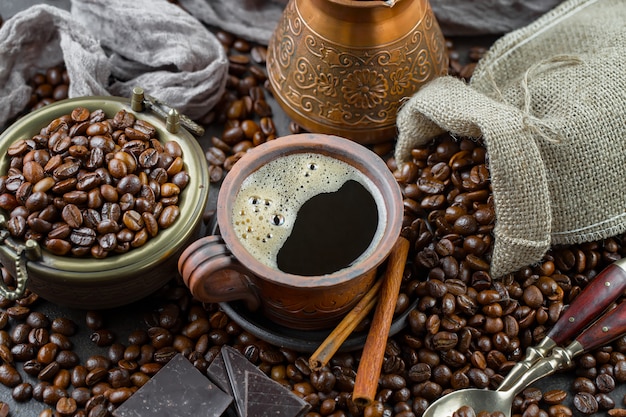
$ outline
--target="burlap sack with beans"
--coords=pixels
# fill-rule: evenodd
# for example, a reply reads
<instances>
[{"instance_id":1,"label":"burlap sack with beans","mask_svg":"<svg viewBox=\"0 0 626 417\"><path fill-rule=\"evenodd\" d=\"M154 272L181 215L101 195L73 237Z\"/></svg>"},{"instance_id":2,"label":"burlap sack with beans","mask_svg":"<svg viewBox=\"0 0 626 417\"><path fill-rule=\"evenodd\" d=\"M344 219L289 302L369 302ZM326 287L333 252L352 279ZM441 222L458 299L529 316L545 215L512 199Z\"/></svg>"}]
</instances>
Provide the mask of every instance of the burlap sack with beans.
<instances>
[{"instance_id":1,"label":"burlap sack with beans","mask_svg":"<svg viewBox=\"0 0 626 417\"><path fill-rule=\"evenodd\" d=\"M498 40L479 63L469 84L448 76L430 82L404 104L397 118L399 134L394 155L398 162L409 160L412 148L425 144L446 131L458 136L483 137L487 150L496 216L491 271L492 277L498 277L539 261L552 245L581 243L614 236L626 231L626 0L572 0L563 3L528 26L511 33Z\"/></svg>"}]
</instances>

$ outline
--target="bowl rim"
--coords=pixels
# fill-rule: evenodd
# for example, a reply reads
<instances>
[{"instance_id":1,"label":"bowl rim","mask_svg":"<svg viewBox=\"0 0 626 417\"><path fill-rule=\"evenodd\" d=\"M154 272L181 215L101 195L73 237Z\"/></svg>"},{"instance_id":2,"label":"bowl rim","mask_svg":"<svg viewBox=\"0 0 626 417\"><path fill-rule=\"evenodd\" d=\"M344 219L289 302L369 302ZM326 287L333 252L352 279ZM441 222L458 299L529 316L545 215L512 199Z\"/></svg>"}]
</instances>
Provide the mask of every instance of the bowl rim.
<instances>
[{"instance_id":1,"label":"bowl rim","mask_svg":"<svg viewBox=\"0 0 626 417\"><path fill-rule=\"evenodd\" d=\"M131 276L147 271L176 253L194 235L196 227L202 219L208 199L209 187L208 167L203 159L204 154L198 142L189 132L182 128L175 134L166 131L166 122L149 111L140 112L132 111L129 99L112 96L87 96L62 100L40 108L17 120L0 135L0 176L7 172L10 161L6 156L6 151L11 144L19 139L32 137L55 118L68 114L76 107L81 106L90 110L103 109L109 118L122 109L134 114L137 118L148 122L156 128L160 143L175 141L181 145L185 165L190 178L188 186L180 193L179 205L180 213L173 226L160 230L157 236L148 240L142 247L134 248L123 254L116 254L100 259L89 257L84 258L54 255L41 244L41 255L39 259L27 261L28 273L42 278L65 281L69 284L83 282L87 279L96 279L101 283L105 281L113 282L124 280ZM0 247L0 257L4 263L6 259L16 260L16 252L10 246L3 243ZM23 241L13 240L16 244L23 244ZM0 211L7 214L5 210Z\"/></svg>"}]
</instances>

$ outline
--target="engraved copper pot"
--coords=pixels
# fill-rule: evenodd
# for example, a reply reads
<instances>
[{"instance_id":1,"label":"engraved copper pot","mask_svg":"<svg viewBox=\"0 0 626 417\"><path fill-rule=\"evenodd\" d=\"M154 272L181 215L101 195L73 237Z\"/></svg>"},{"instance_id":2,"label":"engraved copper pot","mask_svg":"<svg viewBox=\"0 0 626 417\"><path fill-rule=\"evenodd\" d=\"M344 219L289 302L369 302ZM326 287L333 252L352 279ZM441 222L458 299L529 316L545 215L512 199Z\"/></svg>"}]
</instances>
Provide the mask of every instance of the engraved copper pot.
<instances>
[{"instance_id":1,"label":"engraved copper pot","mask_svg":"<svg viewBox=\"0 0 626 417\"><path fill-rule=\"evenodd\" d=\"M396 133L396 114L403 101L414 94L424 83L447 72L448 64L445 41L428 0L290 0L269 42L267 65L268 76L277 101L290 117L308 131L343 136L363 144L379 143L392 140Z\"/></svg>"}]
</instances>

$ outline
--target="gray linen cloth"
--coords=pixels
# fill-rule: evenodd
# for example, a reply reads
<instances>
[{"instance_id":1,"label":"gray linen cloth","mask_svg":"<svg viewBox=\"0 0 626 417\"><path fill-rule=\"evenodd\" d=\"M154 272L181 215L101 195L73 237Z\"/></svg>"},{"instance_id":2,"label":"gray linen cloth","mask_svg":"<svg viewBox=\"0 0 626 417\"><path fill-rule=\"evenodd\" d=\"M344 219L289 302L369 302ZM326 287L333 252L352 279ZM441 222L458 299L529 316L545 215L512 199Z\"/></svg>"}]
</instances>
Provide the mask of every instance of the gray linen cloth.
<instances>
[{"instance_id":1,"label":"gray linen cloth","mask_svg":"<svg viewBox=\"0 0 626 417\"><path fill-rule=\"evenodd\" d=\"M0 127L21 112L27 105L32 90L26 83L34 74L64 61L71 81L69 97L93 95L112 95L128 97L134 86L141 86L147 92L192 118L200 118L210 111L220 98L224 90L228 68L226 53L217 39L202 23L179 7L164 0L72 0L70 12L48 5L35 5L9 18L0 29Z\"/></svg>"}]
</instances>

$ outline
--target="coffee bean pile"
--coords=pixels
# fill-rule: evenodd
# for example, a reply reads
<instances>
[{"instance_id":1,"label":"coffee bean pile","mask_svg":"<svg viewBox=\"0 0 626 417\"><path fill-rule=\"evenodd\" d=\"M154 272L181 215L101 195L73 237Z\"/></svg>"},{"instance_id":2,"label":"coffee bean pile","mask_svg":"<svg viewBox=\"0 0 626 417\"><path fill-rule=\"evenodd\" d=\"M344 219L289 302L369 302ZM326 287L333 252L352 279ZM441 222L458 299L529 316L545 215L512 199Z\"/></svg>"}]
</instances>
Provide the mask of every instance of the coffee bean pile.
<instances>
[{"instance_id":1,"label":"coffee bean pile","mask_svg":"<svg viewBox=\"0 0 626 417\"><path fill-rule=\"evenodd\" d=\"M523 357L527 347L537 344L560 316L566 307L595 275L611 263L624 255L623 236L578 245L553 248L539 264L494 281L488 272L493 240L491 232L495 219L484 145L479 141L442 135L429 146L412 150L412 162L397 167L393 160L387 160L403 190L405 212L403 234L412 242L415 273L426 277L414 288L420 303L409 315L409 331L404 336L404 344L411 351L406 382L411 386L412 413L419 416L432 401L451 391L471 387L495 389L512 366ZM626 376L622 369L626 364L626 338L622 337L609 346L584 355L578 360L571 404L575 410L586 415L614 409L617 401L609 395ZM573 415L570 406L563 404L568 394L563 391L549 392L545 397L534 387L517 396L513 404L513 412L525 416L546 416Z\"/></svg>"},{"instance_id":2,"label":"coffee bean pile","mask_svg":"<svg viewBox=\"0 0 626 417\"><path fill-rule=\"evenodd\" d=\"M103 110L90 111L83 107L77 107L71 113L53 120L31 139L19 139L8 147L7 155L10 159L10 167L6 175L0 176L0 207L11 214L6 226L12 236L19 239L34 239L55 255L91 256L101 258L142 246L150 239L156 237L160 229L170 227L179 215L178 199L180 193L188 184L189 174L185 171L181 146L174 141L159 142L155 127L122 109L109 119Z\"/></svg>"},{"instance_id":3,"label":"coffee bean pile","mask_svg":"<svg viewBox=\"0 0 626 417\"><path fill-rule=\"evenodd\" d=\"M406 266L397 311L405 311L412 300L417 300L417 306L408 316L406 328L388 340L375 403L363 408L355 405L351 397L361 352L339 352L322 370L312 371L308 366L308 354L271 345L243 330L216 305L198 303L177 278L142 303L146 315L127 336L116 335L108 326L106 312L87 311L83 323L40 314L38 296L28 291L24 298L16 301L0 300L0 384L8 387L15 402L38 401L47 407L39 416L76 416L107 417L177 353L181 352L203 373L225 343L236 348L265 373L313 405L306 417L419 417L432 401L453 390L469 387L495 388L514 364L523 357L525 348L538 342L570 302L599 271L625 254L624 236L584 244L553 248L540 263L494 281L488 270L493 242L491 234L495 219L484 145L481 141L443 135L424 148L414 149L409 163L398 166L392 158L384 157L403 191L405 208L402 234L411 241L410 258ZM206 153L214 181L219 181L246 150L276 136L266 98L270 93L262 69L265 49L219 31L218 36L229 53L231 69L227 89L221 103L204 121L205 125L222 128L222 136L212 138ZM596 411L612 416L625 416L624 399L615 397L615 386L626 381L626 338L621 338L609 345L577 358L573 386L543 392L537 388L527 388L513 399L513 413L519 417L587 415ZM450 42L450 74L468 79L484 48L474 48L468 64L462 65ZM86 336L93 347L91 356L80 359L75 348ZM373 148L380 155L387 155L392 148L387 143ZM14 287L13 278L2 269L4 282ZM289 131L301 131L294 123ZM368 319L359 329L367 329Z\"/></svg>"},{"instance_id":4,"label":"coffee bean pile","mask_svg":"<svg viewBox=\"0 0 626 417\"><path fill-rule=\"evenodd\" d=\"M216 35L228 54L229 62L229 72L226 89L214 111L207 116L205 122L217 124L222 127L221 136L211 136L206 158L209 166L210 180L215 183L219 182L248 149L276 138L277 133L273 118L273 111L265 98L268 93L269 83L264 67L267 53L266 47L252 44L223 31L218 31Z\"/></svg>"},{"instance_id":5,"label":"coffee bean pile","mask_svg":"<svg viewBox=\"0 0 626 417\"><path fill-rule=\"evenodd\" d=\"M403 190L405 213L402 234L412 242L414 273L427 277L414 288L420 303L409 316L409 330L402 340L410 352L407 384L411 386L412 409L406 414L419 416L432 401L451 391L471 387L495 389L512 366L523 357L526 348L539 342L560 316L564 309L596 274L614 261L624 256L623 235L600 241L564 247L555 247L540 264L524 268L499 280L493 280L488 271L493 241L491 233L495 219L484 145L481 141L442 135L425 147L413 149L411 162L398 166L392 158L387 161ZM533 416L565 416L574 414L571 408L585 415L602 412L614 415L625 413L611 396L616 384L624 381L626 339L622 337L609 346L584 355L577 361L576 371L577 377L572 387L575 396L567 402L567 392L560 390L546 392L544 396L535 388L529 388L516 398L513 405L514 415ZM461 71L473 69L471 63Z\"/></svg>"},{"instance_id":6,"label":"coffee bean pile","mask_svg":"<svg viewBox=\"0 0 626 417\"><path fill-rule=\"evenodd\" d=\"M65 65L62 64L49 68L43 73L38 73L29 80L29 85L32 89L31 97L27 106L30 110L35 110L48 104L68 98L69 82L69 77Z\"/></svg>"}]
</instances>

